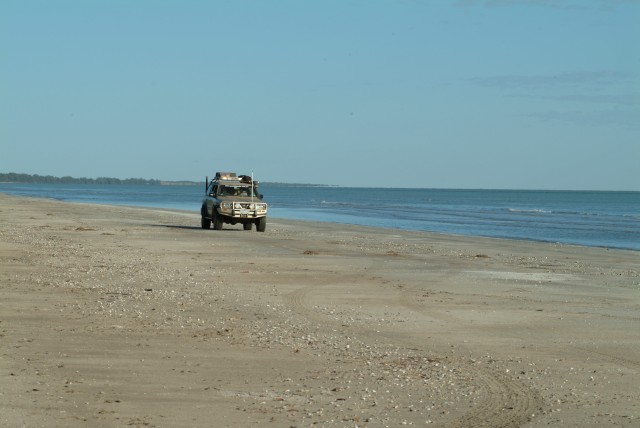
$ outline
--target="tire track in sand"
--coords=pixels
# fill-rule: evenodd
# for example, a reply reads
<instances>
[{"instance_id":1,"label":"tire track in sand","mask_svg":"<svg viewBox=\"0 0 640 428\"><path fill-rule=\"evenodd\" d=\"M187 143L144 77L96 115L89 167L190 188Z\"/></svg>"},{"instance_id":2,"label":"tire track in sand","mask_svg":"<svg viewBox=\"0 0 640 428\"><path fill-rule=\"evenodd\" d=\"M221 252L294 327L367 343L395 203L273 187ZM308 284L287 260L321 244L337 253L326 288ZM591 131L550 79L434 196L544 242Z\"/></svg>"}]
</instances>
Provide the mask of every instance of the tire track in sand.
<instances>
[{"instance_id":1,"label":"tire track in sand","mask_svg":"<svg viewBox=\"0 0 640 428\"><path fill-rule=\"evenodd\" d=\"M448 424L449 427L509 427L520 426L529 421L543 410L543 400L540 394L522 383L511 379L504 375L500 375L496 371L472 366L465 364L462 369L467 371L473 375L473 379L481 389L479 393L481 399L471 410Z\"/></svg>"},{"instance_id":2,"label":"tire track in sand","mask_svg":"<svg viewBox=\"0 0 640 428\"><path fill-rule=\"evenodd\" d=\"M472 409L446 425L452 427L474 427L478 426L499 427L506 427L519 426L528 421L535 415L539 414L543 407L543 400L540 394L521 382L501 374L496 370L469 364L459 359L458 360L447 357L459 370L468 373L479 389L478 395L479 399ZM398 302L406 308L421 315L446 322L455 319L455 317L439 309L425 306L415 294L415 290L403 288L399 293ZM426 292L433 296L440 296L440 292Z\"/></svg>"},{"instance_id":3,"label":"tire track in sand","mask_svg":"<svg viewBox=\"0 0 640 428\"><path fill-rule=\"evenodd\" d=\"M529 421L543 409L543 400L540 394L523 383L500 373L496 369L482 367L452 356L442 357L459 371L468 374L468 380L477 389L476 398L473 403L471 409L462 415L450 421L444 421L444 425L452 428L477 426L504 427L519 426ZM302 287L285 296L285 301L296 312L316 322L333 324L337 322L326 316L319 314L306 304L309 294L318 291L319 287L328 286L330 282L320 285ZM400 291L397 301L408 309L414 311L424 310L414 300L410 299L405 291ZM370 332L364 327L352 327L352 331L361 329L364 337ZM405 345L415 348L415 343L401 343ZM409 340L397 338L398 342Z\"/></svg>"},{"instance_id":4,"label":"tire track in sand","mask_svg":"<svg viewBox=\"0 0 640 428\"><path fill-rule=\"evenodd\" d=\"M638 370L640 367L640 362L635 361L630 359L595 350L573 345L568 345L572 348L580 351L586 354L590 354L594 355L603 360L635 370Z\"/></svg>"}]
</instances>

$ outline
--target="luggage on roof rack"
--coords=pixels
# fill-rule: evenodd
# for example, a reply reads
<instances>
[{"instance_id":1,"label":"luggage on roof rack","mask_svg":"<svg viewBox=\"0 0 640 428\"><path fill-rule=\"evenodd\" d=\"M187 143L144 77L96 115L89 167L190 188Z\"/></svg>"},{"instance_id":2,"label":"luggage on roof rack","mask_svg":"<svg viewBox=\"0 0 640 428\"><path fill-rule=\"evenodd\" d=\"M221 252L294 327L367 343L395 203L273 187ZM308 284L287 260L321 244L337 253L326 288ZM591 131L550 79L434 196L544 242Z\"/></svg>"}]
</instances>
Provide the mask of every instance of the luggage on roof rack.
<instances>
[{"instance_id":1,"label":"luggage on roof rack","mask_svg":"<svg viewBox=\"0 0 640 428\"><path fill-rule=\"evenodd\" d=\"M237 177L236 173L234 172L216 172L216 176L214 177L218 180L223 179L236 179Z\"/></svg>"}]
</instances>

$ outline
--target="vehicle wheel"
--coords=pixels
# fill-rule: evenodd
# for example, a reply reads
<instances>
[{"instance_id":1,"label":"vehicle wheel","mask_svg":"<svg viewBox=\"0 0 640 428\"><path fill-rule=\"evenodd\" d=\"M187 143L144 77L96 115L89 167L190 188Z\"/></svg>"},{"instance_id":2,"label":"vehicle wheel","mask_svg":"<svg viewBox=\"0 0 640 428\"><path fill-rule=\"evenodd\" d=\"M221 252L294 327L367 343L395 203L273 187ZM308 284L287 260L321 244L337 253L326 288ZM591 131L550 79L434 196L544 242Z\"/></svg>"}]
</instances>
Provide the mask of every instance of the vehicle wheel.
<instances>
[{"instance_id":1,"label":"vehicle wheel","mask_svg":"<svg viewBox=\"0 0 640 428\"><path fill-rule=\"evenodd\" d=\"M201 211L201 225L202 229L210 229L211 225L211 219L206 217L205 215L206 211L203 206L203 208Z\"/></svg>"},{"instance_id":2,"label":"vehicle wheel","mask_svg":"<svg viewBox=\"0 0 640 428\"><path fill-rule=\"evenodd\" d=\"M251 230L252 228L252 223L244 223L243 226L244 230Z\"/></svg>"},{"instance_id":3,"label":"vehicle wheel","mask_svg":"<svg viewBox=\"0 0 640 428\"><path fill-rule=\"evenodd\" d=\"M259 232L264 232L266 229L266 217L262 217L258 219L256 223L256 230Z\"/></svg>"},{"instance_id":4,"label":"vehicle wheel","mask_svg":"<svg viewBox=\"0 0 640 428\"><path fill-rule=\"evenodd\" d=\"M213 228L216 230L222 230L223 222L222 217L214 208L212 217L213 223Z\"/></svg>"}]
</instances>

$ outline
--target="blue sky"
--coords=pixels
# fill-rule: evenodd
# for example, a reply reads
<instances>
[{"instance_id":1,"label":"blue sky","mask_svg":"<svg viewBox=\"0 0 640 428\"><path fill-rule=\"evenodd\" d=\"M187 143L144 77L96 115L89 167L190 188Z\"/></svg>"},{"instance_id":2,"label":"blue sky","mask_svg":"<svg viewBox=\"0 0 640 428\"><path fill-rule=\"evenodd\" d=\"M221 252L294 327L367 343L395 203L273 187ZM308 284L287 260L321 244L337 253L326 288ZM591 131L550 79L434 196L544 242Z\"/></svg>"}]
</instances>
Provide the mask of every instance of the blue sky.
<instances>
[{"instance_id":1,"label":"blue sky","mask_svg":"<svg viewBox=\"0 0 640 428\"><path fill-rule=\"evenodd\" d=\"M200 180L220 169L249 173L264 181L319 183L352 186L607 190L640 190L640 0L474 0L442 1L378 0L268 1L3 0L0 4L0 171L78 177L157 178L167 180Z\"/></svg>"}]
</instances>

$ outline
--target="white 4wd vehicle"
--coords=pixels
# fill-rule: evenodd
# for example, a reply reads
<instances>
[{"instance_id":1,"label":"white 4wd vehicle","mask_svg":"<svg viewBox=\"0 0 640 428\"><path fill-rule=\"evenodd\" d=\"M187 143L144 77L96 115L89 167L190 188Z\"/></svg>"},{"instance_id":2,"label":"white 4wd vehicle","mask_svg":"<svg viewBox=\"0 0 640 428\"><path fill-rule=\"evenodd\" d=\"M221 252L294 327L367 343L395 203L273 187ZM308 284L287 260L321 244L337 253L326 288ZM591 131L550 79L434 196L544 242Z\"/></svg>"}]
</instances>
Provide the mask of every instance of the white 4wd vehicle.
<instances>
[{"instance_id":1,"label":"white 4wd vehicle","mask_svg":"<svg viewBox=\"0 0 640 428\"><path fill-rule=\"evenodd\" d=\"M262 196L258 192L258 182L253 180L251 176L244 175L238 176L234 173L224 172L217 172L215 177L210 183L207 176L205 184L206 192L201 209L201 228L210 229L212 223L215 230L221 230L223 223L234 224L242 223L245 230L251 230L254 223L258 232L264 232L266 228L266 220L268 205L262 201Z\"/></svg>"}]
</instances>

